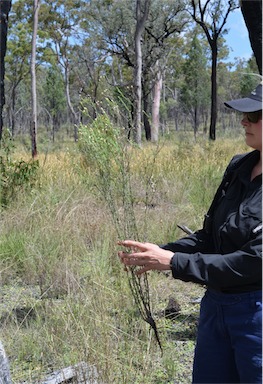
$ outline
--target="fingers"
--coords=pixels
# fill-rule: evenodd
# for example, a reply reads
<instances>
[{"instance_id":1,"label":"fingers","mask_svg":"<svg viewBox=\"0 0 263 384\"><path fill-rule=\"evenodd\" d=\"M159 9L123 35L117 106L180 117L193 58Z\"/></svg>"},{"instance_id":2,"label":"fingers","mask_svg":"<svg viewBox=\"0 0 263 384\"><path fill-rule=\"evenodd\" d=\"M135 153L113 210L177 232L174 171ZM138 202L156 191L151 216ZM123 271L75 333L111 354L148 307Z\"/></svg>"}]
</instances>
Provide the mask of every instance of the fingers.
<instances>
[{"instance_id":1,"label":"fingers","mask_svg":"<svg viewBox=\"0 0 263 384\"><path fill-rule=\"evenodd\" d=\"M147 248L146 244L144 243L132 240L126 240L122 241L118 241L118 245L120 245L126 247L137 248L141 250L146 250Z\"/></svg>"},{"instance_id":2,"label":"fingers","mask_svg":"<svg viewBox=\"0 0 263 384\"><path fill-rule=\"evenodd\" d=\"M129 253L123 252L123 256L129 258L130 258L135 261L142 261L144 262L149 261L151 256L149 255L145 252L135 252Z\"/></svg>"},{"instance_id":3,"label":"fingers","mask_svg":"<svg viewBox=\"0 0 263 384\"><path fill-rule=\"evenodd\" d=\"M140 266L150 263L155 262L155 260L151 260L151 258L146 256L142 253L131 253L131 254L124 252L119 252L118 255L123 263L127 265L135 265Z\"/></svg>"},{"instance_id":4,"label":"fingers","mask_svg":"<svg viewBox=\"0 0 263 384\"><path fill-rule=\"evenodd\" d=\"M155 249L160 247L150 243L142 243L137 241L131 240L125 240L123 241L118 241L118 245L120 245L131 249L130 252L123 251L117 252L121 262L123 263L125 267L131 266L135 266L140 267L136 272L137 275L140 275L146 272L154 269L158 269L159 260L152 256Z\"/></svg>"},{"instance_id":5,"label":"fingers","mask_svg":"<svg viewBox=\"0 0 263 384\"><path fill-rule=\"evenodd\" d=\"M151 270L151 268L145 266L141 268L134 273L137 273L135 274L139 276L142 275L143 273L147 273L146 272Z\"/></svg>"},{"instance_id":6,"label":"fingers","mask_svg":"<svg viewBox=\"0 0 263 384\"><path fill-rule=\"evenodd\" d=\"M138 267L140 268L135 271L135 274L139 276L142 274L156 268L153 268L153 265L150 261L150 264L148 260L147 265L145 265L146 261L141 259L135 258L131 255L122 253L122 255L119 255L122 263L124 264L124 269L127 273L129 271L128 267Z\"/></svg>"}]
</instances>

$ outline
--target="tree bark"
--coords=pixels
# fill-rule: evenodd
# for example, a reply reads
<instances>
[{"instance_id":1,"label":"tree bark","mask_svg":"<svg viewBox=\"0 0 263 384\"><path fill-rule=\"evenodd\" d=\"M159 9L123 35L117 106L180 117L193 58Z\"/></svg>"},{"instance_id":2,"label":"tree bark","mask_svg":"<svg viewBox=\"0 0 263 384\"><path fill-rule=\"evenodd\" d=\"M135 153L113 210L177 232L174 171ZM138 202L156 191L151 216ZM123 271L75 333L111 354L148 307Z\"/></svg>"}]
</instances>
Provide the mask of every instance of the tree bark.
<instances>
[{"instance_id":1,"label":"tree bark","mask_svg":"<svg viewBox=\"0 0 263 384\"><path fill-rule=\"evenodd\" d=\"M40 5L40 0L34 0L33 13L33 29L32 40L31 63L31 94L32 110L30 131L31 135L31 148L32 158L35 158L37 155L37 104L36 81L36 44L38 25L38 16Z\"/></svg>"},{"instance_id":2,"label":"tree bark","mask_svg":"<svg viewBox=\"0 0 263 384\"><path fill-rule=\"evenodd\" d=\"M145 82L142 82L142 86L143 108L143 123L145 134L146 140L149 141L151 140L151 126L149 120L149 115L148 111L149 107L149 93L147 89L146 90Z\"/></svg>"},{"instance_id":3,"label":"tree bark","mask_svg":"<svg viewBox=\"0 0 263 384\"><path fill-rule=\"evenodd\" d=\"M144 5L142 6L142 0L136 0L136 27L134 41L135 39L135 60L134 83L135 106L134 123L134 137L135 141L139 146L141 143L141 137L142 107L142 49L141 45L142 35L149 12L150 0L144 0Z\"/></svg>"},{"instance_id":4,"label":"tree bark","mask_svg":"<svg viewBox=\"0 0 263 384\"><path fill-rule=\"evenodd\" d=\"M161 98L162 82L162 76L161 72L157 72L156 80L154 86L154 95L152 109L152 120L151 141L157 143L159 138L159 133L160 113L160 102Z\"/></svg>"},{"instance_id":5,"label":"tree bark","mask_svg":"<svg viewBox=\"0 0 263 384\"><path fill-rule=\"evenodd\" d=\"M5 104L5 92L4 85L5 69L5 65L4 61L6 52L7 32L8 28L8 16L11 9L12 1L5 0L1 0L0 3L0 59L0 141L2 140L3 124L3 116L2 116L4 104Z\"/></svg>"},{"instance_id":6,"label":"tree bark","mask_svg":"<svg viewBox=\"0 0 263 384\"><path fill-rule=\"evenodd\" d=\"M13 87L11 93L11 108L10 124L12 137L14 137L15 133L15 109L16 93L16 89L17 88Z\"/></svg>"},{"instance_id":7,"label":"tree bark","mask_svg":"<svg viewBox=\"0 0 263 384\"><path fill-rule=\"evenodd\" d=\"M66 96L67 104L71 114L73 116L74 122L73 120L74 128L74 141L77 142L78 140L78 127L79 123L78 120L78 116L74 109L72 104L71 101L69 85L69 63L67 59L64 60L65 66L64 65L65 71L65 80L66 92Z\"/></svg>"},{"instance_id":8,"label":"tree bark","mask_svg":"<svg viewBox=\"0 0 263 384\"><path fill-rule=\"evenodd\" d=\"M210 121L209 138L212 140L216 140L216 132L217 112L217 43L215 40L212 44L211 48L212 52L212 60L211 81L211 117Z\"/></svg>"}]
</instances>

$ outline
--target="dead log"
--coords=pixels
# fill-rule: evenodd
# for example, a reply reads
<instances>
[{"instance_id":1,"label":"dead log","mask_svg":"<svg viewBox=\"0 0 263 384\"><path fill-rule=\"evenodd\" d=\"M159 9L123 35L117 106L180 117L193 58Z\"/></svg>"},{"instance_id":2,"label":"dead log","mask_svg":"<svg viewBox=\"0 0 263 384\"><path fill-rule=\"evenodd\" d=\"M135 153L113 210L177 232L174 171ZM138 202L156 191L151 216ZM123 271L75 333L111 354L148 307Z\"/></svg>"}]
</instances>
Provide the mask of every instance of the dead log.
<instances>
[{"instance_id":1,"label":"dead log","mask_svg":"<svg viewBox=\"0 0 263 384\"><path fill-rule=\"evenodd\" d=\"M97 370L95 366L91 366L84 362L81 362L73 366L71 366L55 371L48 376L46 378L42 384L66 384L70 383L79 384L99 384Z\"/></svg>"}]
</instances>

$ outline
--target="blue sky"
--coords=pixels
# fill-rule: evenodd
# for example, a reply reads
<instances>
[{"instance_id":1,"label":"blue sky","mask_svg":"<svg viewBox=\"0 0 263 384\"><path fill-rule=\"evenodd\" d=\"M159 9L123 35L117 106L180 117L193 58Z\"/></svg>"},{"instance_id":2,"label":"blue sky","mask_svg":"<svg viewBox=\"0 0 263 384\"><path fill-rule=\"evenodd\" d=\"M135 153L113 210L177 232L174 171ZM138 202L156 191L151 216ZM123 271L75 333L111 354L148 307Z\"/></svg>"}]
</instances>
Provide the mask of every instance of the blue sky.
<instances>
[{"instance_id":1,"label":"blue sky","mask_svg":"<svg viewBox=\"0 0 263 384\"><path fill-rule=\"evenodd\" d=\"M229 31L224 37L226 40L230 51L228 61L234 62L235 57L239 57L241 58L248 59L252 56L252 51L249 40L248 33L240 8L230 13L227 20L226 27Z\"/></svg>"}]
</instances>

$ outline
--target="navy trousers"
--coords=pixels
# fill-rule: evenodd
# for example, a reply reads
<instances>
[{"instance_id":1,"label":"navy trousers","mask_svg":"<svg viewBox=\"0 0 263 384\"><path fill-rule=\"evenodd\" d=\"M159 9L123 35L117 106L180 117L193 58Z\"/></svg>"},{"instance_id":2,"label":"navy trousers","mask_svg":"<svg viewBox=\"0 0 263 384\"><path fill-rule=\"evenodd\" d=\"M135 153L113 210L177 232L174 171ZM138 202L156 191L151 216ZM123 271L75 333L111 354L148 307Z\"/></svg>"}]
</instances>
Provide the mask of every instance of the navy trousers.
<instances>
[{"instance_id":1,"label":"navy trousers","mask_svg":"<svg viewBox=\"0 0 263 384\"><path fill-rule=\"evenodd\" d=\"M238 294L226 294L208 289L202 300L200 310L200 315L194 361L193 374L193 384L215 383L226 384L234 383L252 384L262 384L262 292L258 291Z\"/></svg>"}]
</instances>

